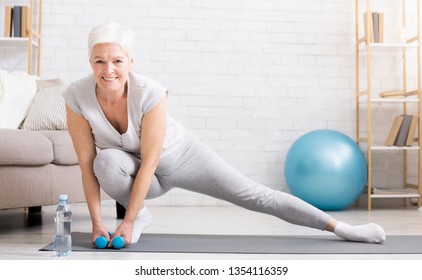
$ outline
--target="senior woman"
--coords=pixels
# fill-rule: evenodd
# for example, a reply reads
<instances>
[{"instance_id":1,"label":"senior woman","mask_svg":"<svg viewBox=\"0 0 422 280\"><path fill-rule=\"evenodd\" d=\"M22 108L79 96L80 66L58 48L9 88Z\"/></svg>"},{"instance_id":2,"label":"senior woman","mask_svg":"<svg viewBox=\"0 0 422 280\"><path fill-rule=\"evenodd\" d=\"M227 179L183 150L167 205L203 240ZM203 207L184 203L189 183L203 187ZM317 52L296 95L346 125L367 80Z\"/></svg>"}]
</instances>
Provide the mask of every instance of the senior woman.
<instances>
[{"instance_id":1,"label":"senior woman","mask_svg":"<svg viewBox=\"0 0 422 280\"><path fill-rule=\"evenodd\" d=\"M126 246L138 241L143 230L152 222L152 218L145 205L145 200L163 195L172 188L176 187L203 194L227 201L247 209L276 216L283 220L294 224L333 232L340 237L352 241L375 243L382 243L385 239L385 232L379 225L372 223L354 226L337 221L326 213L291 195L262 185L251 180L236 170L191 134L179 123L167 114L167 90L153 79L132 72L134 36L133 30L113 22L94 27L89 34L88 43L90 64L92 68L92 74L71 84L63 94L66 102L68 127L78 159L82 174L84 192L92 222L92 243L98 236L105 235L109 240L109 247L113 238L108 236L108 231L102 221L100 197L100 188L126 208L125 216L115 231L114 236L123 236Z\"/></svg>"}]
</instances>

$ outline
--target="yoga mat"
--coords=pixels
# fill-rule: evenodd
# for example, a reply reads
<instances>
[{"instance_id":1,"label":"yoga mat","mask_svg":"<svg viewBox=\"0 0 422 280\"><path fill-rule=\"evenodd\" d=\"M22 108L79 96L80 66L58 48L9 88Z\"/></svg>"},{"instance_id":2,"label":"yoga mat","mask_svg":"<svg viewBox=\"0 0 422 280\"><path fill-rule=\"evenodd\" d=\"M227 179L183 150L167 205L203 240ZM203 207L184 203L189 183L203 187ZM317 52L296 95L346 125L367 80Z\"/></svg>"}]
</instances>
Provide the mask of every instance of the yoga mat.
<instances>
[{"instance_id":1,"label":"yoga mat","mask_svg":"<svg viewBox=\"0 0 422 280\"><path fill-rule=\"evenodd\" d=\"M334 236L299 236L283 235L279 236L247 235L211 235L177 234L143 234L139 242L118 250L109 248L105 249L97 249L91 245L91 233L74 232L72 235L72 251L107 252L143 252L166 253L219 253L242 254L422 254L422 236L407 235L387 236L386 241L382 244L372 244L346 241ZM40 251L53 251L53 246L51 242L50 244L40 249Z\"/></svg>"}]
</instances>

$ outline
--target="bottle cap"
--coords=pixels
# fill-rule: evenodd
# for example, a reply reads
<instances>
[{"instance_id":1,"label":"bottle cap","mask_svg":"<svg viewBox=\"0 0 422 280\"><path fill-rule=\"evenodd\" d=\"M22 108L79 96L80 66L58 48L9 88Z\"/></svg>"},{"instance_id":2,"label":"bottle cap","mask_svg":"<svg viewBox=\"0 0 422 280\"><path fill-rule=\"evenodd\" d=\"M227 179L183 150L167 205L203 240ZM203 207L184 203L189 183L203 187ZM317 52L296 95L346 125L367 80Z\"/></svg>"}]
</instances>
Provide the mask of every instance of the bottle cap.
<instances>
[{"instance_id":1,"label":"bottle cap","mask_svg":"<svg viewBox=\"0 0 422 280\"><path fill-rule=\"evenodd\" d=\"M59 200L67 200L68 198L67 194L63 194L59 195Z\"/></svg>"}]
</instances>

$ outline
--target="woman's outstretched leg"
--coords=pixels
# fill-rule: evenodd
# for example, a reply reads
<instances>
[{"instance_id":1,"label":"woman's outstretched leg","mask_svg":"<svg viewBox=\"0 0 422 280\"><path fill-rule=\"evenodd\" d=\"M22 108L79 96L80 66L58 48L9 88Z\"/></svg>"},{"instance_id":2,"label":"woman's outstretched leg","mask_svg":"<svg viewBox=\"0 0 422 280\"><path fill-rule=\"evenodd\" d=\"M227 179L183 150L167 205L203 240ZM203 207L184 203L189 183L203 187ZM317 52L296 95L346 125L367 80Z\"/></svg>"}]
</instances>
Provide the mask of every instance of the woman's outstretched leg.
<instances>
[{"instance_id":1,"label":"woman's outstretched leg","mask_svg":"<svg viewBox=\"0 0 422 280\"><path fill-rule=\"evenodd\" d=\"M374 224L370 224L358 226L353 226L338 222L326 213L292 195L255 183L227 163L205 145L193 138L190 143L186 144L184 150L176 158L178 168L166 175L165 181L173 186L200 193L224 200L253 211L270 214L290 223L294 224L333 232L340 237L352 241L382 243L385 239L385 234L382 228Z\"/></svg>"}]
</instances>

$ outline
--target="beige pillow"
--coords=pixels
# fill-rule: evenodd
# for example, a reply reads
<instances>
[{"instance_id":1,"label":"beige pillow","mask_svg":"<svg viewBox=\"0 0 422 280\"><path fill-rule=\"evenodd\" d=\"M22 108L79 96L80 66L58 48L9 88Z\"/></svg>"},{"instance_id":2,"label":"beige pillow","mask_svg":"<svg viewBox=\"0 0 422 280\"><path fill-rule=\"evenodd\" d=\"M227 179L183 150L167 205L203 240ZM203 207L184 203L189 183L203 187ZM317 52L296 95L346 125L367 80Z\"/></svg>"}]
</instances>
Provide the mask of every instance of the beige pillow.
<instances>
[{"instance_id":1,"label":"beige pillow","mask_svg":"<svg viewBox=\"0 0 422 280\"><path fill-rule=\"evenodd\" d=\"M28 130L67 130L66 115L65 102L62 94L67 86L63 85L59 86L40 88L36 95L25 120L22 126L23 129Z\"/></svg>"}]
</instances>

